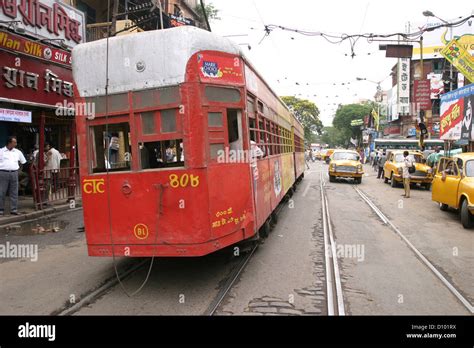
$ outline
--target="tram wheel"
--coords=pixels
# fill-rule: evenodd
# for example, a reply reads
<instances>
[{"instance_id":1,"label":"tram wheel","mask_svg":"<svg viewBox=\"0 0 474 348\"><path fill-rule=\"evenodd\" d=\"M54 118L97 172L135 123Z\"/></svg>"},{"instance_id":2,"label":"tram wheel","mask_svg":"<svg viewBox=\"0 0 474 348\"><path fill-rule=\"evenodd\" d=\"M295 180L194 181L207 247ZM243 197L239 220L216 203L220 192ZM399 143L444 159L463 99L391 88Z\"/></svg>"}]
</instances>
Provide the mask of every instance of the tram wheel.
<instances>
[{"instance_id":1,"label":"tram wheel","mask_svg":"<svg viewBox=\"0 0 474 348\"><path fill-rule=\"evenodd\" d=\"M271 215L271 222L272 226L273 226L277 225L278 221L278 216L276 212L273 212Z\"/></svg>"},{"instance_id":2,"label":"tram wheel","mask_svg":"<svg viewBox=\"0 0 474 348\"><path fill-rule=\"evenodd\" d=\"M264 224L260 227L259 232L259 236L262 238L267 238L270 232L271 228L270 222L269 219L267 219Z\"/></svg>"},{"instance_id":3,"label":"tram wheel","mask_svg":"<svg viewBox=\"0 0 474 348\"><path fill-rule=\"evenodd\" d=\"M295 188L292 186L288 191L288 192L290 199L293 195L295 191Z\"/></svg>"}]
</instances>

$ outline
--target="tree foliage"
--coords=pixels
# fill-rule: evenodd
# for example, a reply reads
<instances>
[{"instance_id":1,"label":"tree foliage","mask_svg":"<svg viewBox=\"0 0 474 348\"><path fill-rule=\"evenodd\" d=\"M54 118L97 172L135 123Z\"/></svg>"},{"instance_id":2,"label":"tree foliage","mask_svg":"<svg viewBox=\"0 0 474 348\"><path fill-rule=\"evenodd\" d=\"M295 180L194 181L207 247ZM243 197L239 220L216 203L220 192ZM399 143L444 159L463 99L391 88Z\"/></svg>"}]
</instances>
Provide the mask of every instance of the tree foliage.
<instances>
[{"instance_id":1,"label":"tree foliage","mask_svg":"<svg viewBox=\"0 0 474 348\"><path fill-rule=\"evenodd\" d=\"M324 127L322 131L322 134L320 140L321 143L328 144L330 148L334 148L340 146L347 147L349 142L346 138L343 132L337 128L333 127Z\"/></svg>"},{"instance_id":2,"label":"tree foliage","mask_svg":"<svg viewBox=\"0 0 474 348\"><path fill-rule=\"evenodd\" d=\"M356 120L362 119L363 120L365 116L369 115L373 107L372 103L366 103L362 104L354 104L340 105L337 110L335 116L333 120L333 125L337 133L335 132L331 133L336 137L331 141L336 142L342 142L342 144L335 144L338 145L347 145L351 138L361 138L361 131L360 127L356 126L351 126L351 121Z\"/></svg>"},{"instance_id":3,"label":"tree foliage","mask_svg":"<svg viewBox=\"0 0 474 348\"><path fill-rule=\"evenodd\" d=\"M303 126L304 128L305 140L309 143L314 142L318 134L321 134L322 128L323 130L323 125L319 117L320 112L317 106L312 102L308 100L304 99L297 98L293 96L283 96L282 99L286 104L294 113L296 117Z\"/></svg>"},{"instance_id":4,"label":"tree foliage","mask_svg":"<svg viewBox=\"0 0 474 348\"><path fill-rule=\"evenodd\" d=\"M207 16L209 21L214 20L219 20L221 19L218 14L219 14L219 10L211 3L209 3L204 5ZM202 19L204 19L204 14L202 10L202 8L200 4L198 4L195 9L195 10Z\"/></svg>"}]
</instances>

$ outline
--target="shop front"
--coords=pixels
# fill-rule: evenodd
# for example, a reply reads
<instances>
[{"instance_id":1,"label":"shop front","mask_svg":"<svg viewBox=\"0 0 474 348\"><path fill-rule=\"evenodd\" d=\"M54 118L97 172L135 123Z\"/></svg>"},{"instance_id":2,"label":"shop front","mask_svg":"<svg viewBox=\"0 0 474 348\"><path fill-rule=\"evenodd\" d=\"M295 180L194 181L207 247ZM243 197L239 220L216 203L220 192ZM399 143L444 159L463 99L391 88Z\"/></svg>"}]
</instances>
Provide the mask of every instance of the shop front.
<instances>
[{"instance_id":1,"label":"shop front","mask_svg":"<svg viewBox=\"0 0 474 348\"><path fill-rule=\"evenodd\" d=\"M50 0L39 0L26 7L23 1L11 1L10 7L0 6L0 140L2 148L9 136L16 136L18 143L18 149L22 151L28 161L20 175L27 178L20 180L20 194L33 197L36 209L41 209L46 204L74 199L79 192L76 182L78 181L76 166L75 130L73 98L73 82L71 66L71 48L84 40L84 16L79 11L61 3ZM47 164L48 155L45 150L45 143L51 144L61 155L60 167L52 173ZM52 186L52 176L55 180Z\"/></svg>"}]
</instances>

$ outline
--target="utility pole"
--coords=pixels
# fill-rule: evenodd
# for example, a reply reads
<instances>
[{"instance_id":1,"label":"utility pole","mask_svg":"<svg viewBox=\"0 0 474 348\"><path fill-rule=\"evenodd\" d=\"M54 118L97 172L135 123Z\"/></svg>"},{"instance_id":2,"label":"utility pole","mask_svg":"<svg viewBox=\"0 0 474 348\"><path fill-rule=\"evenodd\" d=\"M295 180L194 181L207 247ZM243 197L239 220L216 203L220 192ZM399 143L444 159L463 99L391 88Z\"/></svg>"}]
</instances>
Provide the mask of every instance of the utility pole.
<instances>
[{"instance_id":1,"label":"utility pole","mask_svg":"<svg viewBox=\"0 0 474 348\"><path fill-rule=\"evenodd\" d=\"M117 16L119 8L119 1L121 0L114 0L113 5L112 16L111 27L110 31L111 35L109 36L114 36L116 32L116 26Z\"/></svg>"}]
</instances>

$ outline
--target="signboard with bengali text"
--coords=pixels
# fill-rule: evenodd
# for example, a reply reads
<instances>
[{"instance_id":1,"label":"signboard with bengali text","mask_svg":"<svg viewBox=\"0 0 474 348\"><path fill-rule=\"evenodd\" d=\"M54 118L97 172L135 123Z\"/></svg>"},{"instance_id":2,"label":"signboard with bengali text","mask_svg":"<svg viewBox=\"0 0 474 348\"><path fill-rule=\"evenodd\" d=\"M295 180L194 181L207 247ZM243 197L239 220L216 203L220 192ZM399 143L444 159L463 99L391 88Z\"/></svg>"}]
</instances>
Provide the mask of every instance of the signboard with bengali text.
<instances>
[{"instance_id":1,"label":"signboard with bengali text","mask_svg":"<svg viewBox=\"0 0 474 348\"><path fill-rule=\"evenodd\" d=\"M0 99L5 99L15 102L26 102L44 106L46 105L54 107L59 103L63 104L73 102L73 79L71 69L61 66L52 64L33 58L25 56L20 56L0 50L0 68L2 72L0 75Z\"/></svg>"},{"instance_id":2,"label":"signboard with bengali text","mask_svg":"<svg viewBox=\"0 0 474 348\"><path fill-rule=\"evenodd\" d=\"M430 86L430 80L415 80L414 83L414 102L419 105L420 110L431 110L431 102L430 93L431 95Z\"/></svg>"},{"instance_id":3,"label":"signboard with bengali text","mask_svg":"<svg viewBox=\"0 0 474 348\"><path fill-rule=\"evenodd\" d=\"M17 110L0 108L0 121L11 122L27 123L31 123L32 121L32 111Z\"/></svg>"},{"instance_id":4,"label":"signboard with bengali text","mask_svg":"<svg viewBox=\"0 0 474 348\"><path fill-rule=\"evenodd\" d=\"M464 87L445 94L441 96L440 121L440 139L445 140L458 140L463 139L470 140L474 140L474 133L472 113L472 105L474 102L474 84L471 84Z\"/></svg>"},{"instance_id":5,"label":"signboard with bengali text","mask_svg":"<svg viewBox=\"0 0 474 348\"><path fill-rule=\"evenodd\" d=\"M400 58L398 61L398 84L397 82L398 90L398 97L397 101L398 109L399 114L405 115L409 114L410 110L410 59L406 58Z\"/></svg>"},{"instance_id":6,"label":"signboard with bengali text","mask_svg":"<svg viewBox=\"0 0 474 348\"><path fill-rule=\"evenodd\" d=\"M0 22L5 22L1 24L8 27L10 21L19 21L27 34L42 39L62 39L67 46L72 47L80 43L85 42L85 16L83 12L62 2L53 0L0 0Z\"/></svg>"},{"instance_id":7,"label":"signboard with bengali text","mask_svg":"<svg viewBox=\"0 0 474 348\"><path fill-rule=\"evenodd\" d=\"M52 47L41 43L26 39L24 37L0 30L0 50L5 50L14 52L51 62L71 67L71 58L72 56L70 52Z\"/></svg>"}]
</instances>

